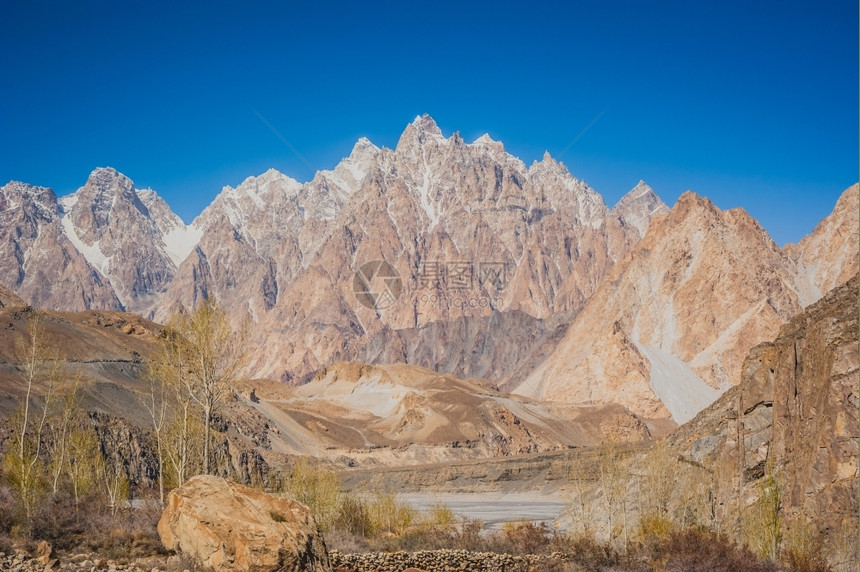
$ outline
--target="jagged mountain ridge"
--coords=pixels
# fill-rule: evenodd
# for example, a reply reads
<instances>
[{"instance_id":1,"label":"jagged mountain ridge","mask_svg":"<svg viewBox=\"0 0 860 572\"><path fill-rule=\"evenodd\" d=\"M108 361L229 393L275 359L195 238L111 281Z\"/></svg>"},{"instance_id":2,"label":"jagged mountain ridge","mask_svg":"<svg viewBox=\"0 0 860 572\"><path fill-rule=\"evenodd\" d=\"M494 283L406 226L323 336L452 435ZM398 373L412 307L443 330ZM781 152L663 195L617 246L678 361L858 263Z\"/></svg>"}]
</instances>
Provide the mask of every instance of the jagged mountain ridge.
<instances>
[{"instance_id":1,"label":"jagged mountain ridge","mask_svg":"<svg viewBox=\"0 0 860 572\"><path fill-rule=\"evenodd\" d=\"M817 287L806 284L809 273L802 257L814 258L819 275L845 276L857 271L856 212L844 205L857 204L857 185L846 190L834 211L799 245L780 249L759 224L742 209L720 210L706 199L689 192L682 195L669 214L654 221L642 241L610 273L574 321L554 351L524 379L506 385L518 393L534 398L589 403L612 399L649 418L670 415L679 424L691 418L739 379L744 357L755 344L774 337L782 324L819 297Z\"/></svg>"},{"instance_id":2,"label":"jagged mountain ridge","mask_svg":"<svg viewBox=\"0 0 860 572\"><path fill-rule=\"evenodd\" d=\"M163 321L179 305L191 306L202 296L216 296L235 318L248 313L260 332L256 374L301 379L337 359L365 356L419 359L419 365L434 366L440 355L409 351L421 345L422 329L465 320L469 330L481 329L490 316L512 312L521 317L510 321L532 336L545 336L543 322L559 313L569 315L578 311L606 271L638 241L648 220L667 209L652 190L641 182L614 210L607 207L600 196L549 156L527 167L486 135L467 145L457 133L446 139L431 118L423 115L407 127L395 149L379 149L364 138L334 170L320 172L304 185L274 170L224 189L190 225L184 225L154 191L135 189L128 178L111 169L97 169L79 191L58 201L50 190L53 218L45 222L63 243L70 242L82 259L76 278L93 281L115 294L110 301L90 298L75 305L55 300L49 292L38 296L23 280L9 280L11 290L45 307L129 309ZM381 258L396 266L408 293L383 313L357 305L352 289L353 274L362 263ZM477 363L465 354L449 362L454 373L497 376L511 368L511 363ZM454 290L445 264L466 264L471 274L465 288ZM482 263L501 264L499 283L479 283ZM444 281L419 289L430 268L440 268ZM451 295L477 302L478 308L457 308ZM402 345L400 352L381 342L394 339ZM447 347L454 349L458 341L448 336ZM7 184L5 195L16 190Z\"/></svg>"},{"instance_id":3,"label":"jagged mountain ridge","mask_svg":"<svg viewBox=\"0 0 860 572\"><path fill-rule=\"evenodd\" d=\"M1 247L14 254L31 248L20 229L29 220L31 235L56 237L45 252L66 248L75 264L24 264L21 256L7 257L10 288L25 299L46 307L132 309L163 322L178 305L191 306L202 296L216 296L236 320L249 314L255 326L253 374L303 382L319 369L339 359L377 363L406 362L466 377L485 377L510 387L523 379L534 386L565 332L616 263L636 249L652 220L673 216L651 188L641 182L610 210L599 195L548 155L528 167L486 135L468 145L457 133L446 139L431 118L423 115L407 126L395 149L378 148L363 138L339 165L303 184L273 170L223 190L191 224L186 226L154 191L134 189L130 180L111 169L96 169L83 189L58 201L51 191L13 182L0 189L0 215L11 222ZM763 335L813 299L822 286L807 287L810 264L800 259L812 249L810 240L784 252L760 237L768 256L754 264L761 270L746 287L757 295L742 297L737 307L748 319L753 337ZM651 387L650 359L626 357L639 335L617 318L599 324L614 350L597 354L603 361L583 370L588 376L598 370L620 379L633 374L640 389L625 398L640 401L639 414L666 416L665 398ZM394 266L404 282L400 297L385 309L362 308L353 293L355 271L369 260L385 260ZM695 374L722 390L726 373L700 371L709 365L684 361L711 354L681 352L656 320L644 320L650 346L666 352L669 368L692 366ZM779 309L760 329L757 306L774 270L766 266L775 260L780 268L777 282L793 292L773 298ZM588 380L564 365L559 385L570 389L542 396L580 403ZM830 261L827 252L846 243L816 238L817 272L843 274L851 258ZM26 206L15 195L46 193L50 216L33 217L46 209ZM735 230L758 225L749 220L728 230L724 244L746 240ZM693 217L708 206L698 203L674 218ZM593 393L584 402L619 399L616 395ZM700 258L706 241L693 244L688 254ZM847 228L822 224L821 237ZM45 286L75 282L70 293ZM493 266L495 281L482 274L484 262ZM472 274L457 278L458 267ZM741 356L746 348L729 350Z\"/></svg>"}]
</instances>

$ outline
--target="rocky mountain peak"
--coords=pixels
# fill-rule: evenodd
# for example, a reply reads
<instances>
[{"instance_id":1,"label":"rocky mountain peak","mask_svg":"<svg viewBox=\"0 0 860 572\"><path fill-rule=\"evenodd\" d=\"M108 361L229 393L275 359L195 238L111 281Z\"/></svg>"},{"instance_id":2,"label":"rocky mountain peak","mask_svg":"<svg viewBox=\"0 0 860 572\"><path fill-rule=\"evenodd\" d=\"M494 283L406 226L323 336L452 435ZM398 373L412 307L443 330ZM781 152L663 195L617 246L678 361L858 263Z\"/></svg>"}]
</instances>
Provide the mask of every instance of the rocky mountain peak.
<instances>
[{"instance_id":1,"label":"rocky mountain peak","mask_svg":"<svg viewBox=\"0 0 860 572\"><path fill-rule=\"evenodd\" d=\"M638 184L621 198L612 210L614 214L622 219L624 223L635 227L639 233L640 237L644 235L653 217L668 213L669 209L652 188L641 179Z\"/></svg>"},{"instance_id":2,"label":"rocky mountain peak","mask_svg":"<svg viewBox=\"0 0 860 572\"><path fill-rule=\"evenodd\" d=\"M134 184L130 178L110 167L95 169L90 175L85 186L77 191L78 201L91 201L94 209L109 210L113 205L113 201L129 203L142 212L146 212L135 191Z\"/></svg>"},{"instance_id":3,"label":"rocky mountain peak","mask_svg":"<svg viewBox=\"0 0 860 572\"><path fill-rule=\"evenodd\" d=\"M132 311L138 310L150 303L150 297L163 289L175 271L176 261L167 252L164 237L168 227L185 227L175 214L153 192L138 193L131 179L111 167L94 169L85 185L61 201L63 209L62 232L93 267L109 282L123 306ZM158 211L154 217L144 203L144 199Z\"/></svg>"},{"instance_id":4,"label":"rocky mountain peak","mask_svg":"<svg viewBox=\"0 0 860 572\"><path fill-rule=\"evenodd\" d=\"M58 205L57 198L53 190L47 187L42 187L16 181L11 181L0 189L0 212L22 209L26 211L28 216L35 216L44 220L52 220L57 213Z\"/></svg>"},{"instance_id":5,"label":"rocky mountain peak","mask_svg":"<svg viewBox=\"0 0 860 572\"><path fill-rule=\"evenodd\" d=\"M671 209L668 216L674 221L680 222L690 220L702 221L705 220L714 220L723 218L724 211L722 211L709 199L698 194L691 190L687 190L679 196L675 204ZM675 224L675 222L671 222L667 224Z\"/></svg>"},{"instance_id":6,"label":"rocky mountain peak","mask_svg":"<svg viewBox=\"0 0 860 572\"><path fill-rule=\"evenodd\" d=\"M425 114L415 118L406 128L402 134L397 144L395 149L398 153L402 153L408 149L423 146L426 142L434 141L438 143L446 140L436 122L429 115Z\"/></svg>"},{"instance_id":7,"label":"rocky mountain peak","mask_svg":"<svg viewBox=\"0 0 860 572\"><path fill-rule=\"evenodd\" d=\"M803 306L807 306L838 285L843 283L858 272L858 243L860 243L860 205L858 201L858 184L854 184L843 192L831 214L824 218L811 233L796 244L787 244L784 249L785 253L798 263L797 286Z\"/></svg>"},{"instance_id":8,"label":"rocky mountain peak","mask_svg":"<svg viewBox=\"0 0 860 572\"><path fill-rule=\"evenodd\" d=\"M349 156L341 161L332 171L321 172L331 179L348 194L354 192L379 159L381 150L365 137L361 137L354 146Z\"/></svg>"},{"instance_id":9,"label":"rocky mountain peak","mask_svg":"<svg viewBox=\"0 0 860 572\"><path fill-rule=\"evenodd\" d=\"M113 218L124 219L128 217L149 219L149 212L138 195L130 178L110 167L95 169L90 175L85 185L72 194L62 199L61 204L74 225L78 237L87 245L91 245L100 239L111 227Z\"/></svg>"},{"instance_id":10,"label":"rocky mountain peak","mask_svg":"<svg viewBox=\"0 0 860 572\"><path fill-rule=\"evenodd\" d=\"M354 160L359 160L373 158L379 153L380 149L366 137L362 136L357 141L353 147L348 158Z\"/></svg>"},{"instance_id":11,"label":"rocky mountain peak","mask_svg":"<svg viewBox=\"0 0 860 572\"><path fill-rule=\"evenodd\" d=\"M570 172L566 165L551 156L548 151L545 151L540 161L535 161L529 166L528 171L530 178L542 178L549 177L573 180L578 181Z\"/></svg>"},{"instance_id":12,"label":"rocky mountain peak","mask_svg":"<svg viewBox=\"0 0 860 572\"><path fill-rule=\"evenodd\" d=\"M211 205L226 201L239 202L250 202L260 208L264 207L264 196L270 195L293 196L298 193L302 185L297 181L275 169L273 167L260 175L248 177L235 187L225 186Z\"/></svg>"}]
</instances>

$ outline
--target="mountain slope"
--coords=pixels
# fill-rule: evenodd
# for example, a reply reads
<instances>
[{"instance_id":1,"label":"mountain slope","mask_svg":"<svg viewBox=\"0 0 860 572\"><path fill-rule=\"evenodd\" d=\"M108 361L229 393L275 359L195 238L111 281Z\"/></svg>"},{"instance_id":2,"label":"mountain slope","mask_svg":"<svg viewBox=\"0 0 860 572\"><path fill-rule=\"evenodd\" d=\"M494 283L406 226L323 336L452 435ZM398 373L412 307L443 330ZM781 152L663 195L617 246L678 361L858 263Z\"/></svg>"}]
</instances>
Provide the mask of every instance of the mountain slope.
<instances>
[{"instance_id":1,"label":"mountain slope","mask_svg":"<svg viewBox=\"0 0 860 572\"><path fill-rule=\"evenodd\" d=\"M543 322L557 314L571 315L579 309L608 270L641 238L640 228L665 207L651 190L635 189L639 201L629 200L617 210L608 210L601 197L548 156L528 168L486 135L467 145L457 133L446 139L431 118L423 115L407 127L394 150L377 148L364 139L358 142L347 160L303 185L275 171L247 179L235 189L227 187L192 225L203 233L194 252L184 261L167 291L152 310L162 320L179 304L188 306L201 296L216 296L236 319L248 314L257 326L255 369L261 375L304 381L317 370L339 359L405 361L454 373L498 379L510 373L514 360L463 352L460 348L491 336L489 322L515 324L519 330L509 332L514 344L548 335ZM383 259L393 266L401 280L400 296L385 308L364 308L353 293L354 275L364 263ZM520 318L506 319L514 311Z\"/></svg>"},{"instance_id":2,"label":"mountain slope","mask_svg":"<svg viewBox=\"0 0 860 572\"><path fill-rule=\"evenodd\" d=\"M622 263L613 269L576 319L552 355L519 385L515 392L539 398L582 403L620 402L638 413L649 417L671 415L676 422L684 422L708 404L738 376L742 359L752 345L775 334L782 323L801 309L793 288L792 264L753 218L740 209L720 211L709 201L689 192L682 195L669 214L652 223L645 237Z\"/></svg>"},{"instance_id":3,"label":"mountain slope","mask_svg":"<svg viewBox=\"0 0 860 572\"><path fill-rule=\"evenodd\" d=\"M813 231L798 243L786 245L785 252L788 256L798 262L797 287L803 306L807 306L835 287L844 283L858 272L858 251L860 251L858 232L860 228L858 197L858 185L856 184L844 191L838 200L833 212L820 222Z\"/></svg>"},{"instance_id":4,"label":"mountain slope","mask_svg":"<svg viewBox=\"0 0 860 572\"><path fill-rule=\"evenodd\" d=\"M286 452L319 456L352 466L428 463L454 459L473 459L548 451L598 443L610 436L619 441L638 441L649 437L651 433L646 423L619 406L577 407L540 403L502 393L483 379L461 379L407 364L373 365L350 362L338 362L318 372L310 382L299 387L259 390L251 404L278 431L269 438Z\"/></svg>"},{"instance_id":5,"label":"mountain slope","mask_svg":"<svg viewBox=\"0 0 860 572\"><path fill-rule=\"evenodd\" d=\"M89 308L119 309L121 305L110 285L67 237L61 225L61 211L55 194L50 189L11 181L0 189L0 275L11 290L31 304L54 309L81 310Z\"/></svg>"}]
</instances>

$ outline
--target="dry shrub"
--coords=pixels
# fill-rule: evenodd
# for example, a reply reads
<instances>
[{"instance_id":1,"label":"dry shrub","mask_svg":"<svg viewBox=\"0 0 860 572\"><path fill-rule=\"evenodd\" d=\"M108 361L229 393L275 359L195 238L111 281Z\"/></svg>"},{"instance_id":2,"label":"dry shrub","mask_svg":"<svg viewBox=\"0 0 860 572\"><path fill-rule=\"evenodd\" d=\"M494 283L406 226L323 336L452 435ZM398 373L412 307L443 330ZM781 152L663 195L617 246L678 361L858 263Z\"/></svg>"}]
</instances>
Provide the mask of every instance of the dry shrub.
<instances>
[{"instance_id":1,"label":"dry shrub","mask_svg":"<svg viewBox=\"0 0 860 572\"><path fill-rule=\"evenodd\" d=\"M674 528L672 521L665 517L657 514L652 514L641 517L639 524L639 536L642 540L647 542L653 540L663 538L671 532Z\"/></svg>"},{"instance_id":2,"label":"dry shrub","mask_svg":"<svg viewBox=\"0 0 860 572\"><path fill-rule=\"evenodd\" d=\"M832 570L823 553L823 548L817 533L815 525L805 516L802 515L790 522L786 529L783 539L784 547L782 554L782 561L794 572L828 572Z\"/></svg>"},{"instance_id":3,"label":"dry shrub","mask_svg":"<svg viewBox=\"0 0 860 572\"><path fill-rule=\"evenodd\" d=\"M589 536L583 536L573 540L570 544L567 551L571 561L583 567L587 570L603 570L612 568L620 565L622 561L621 555L608 543L599 543Z\"/></svg>"},{"instance_id":4,"label":"dry shrub","mask_svg":"<svg viewBox=\"0 0 860 572\"><path fill-rule=\"evenodd\" d=\"M20 507L11 488L4 485L0 485L0 535L10 535L12 527L15 523L15 515L20 512Z\"/></svg>"},{"instance_id":5,"label":"dry shrub","mask_svg":"<svg viewBox=\"0 0 860 572\"><path fill-rule=\"evenodd\" d=\"M452 509L443 503L437 502L430 506L426 513L423 524L427 526L440 527L445 527L453 525L456 519L456 515Z\"/></svg>"},{"instance_id":6,"label":"dry shrub","mask_svg":"<svg viewBox=\"0 0 860 572\"><path fill-rule=\"evenodd\" d=\"M478 519L468 519L464 517L457 525L454 533L452 537L454 545L451 548L473 551L489 551L482 533L484 527L484 523Z\"/></svg>"},{"instance_id":7,"label":"dry shrub","mask_svg":"<svg viewBox=\"0 0 860 572\"><path fill-rule=\"evenodd\" d=\"M116 511L95 499L88 499L77 505L71 495L59 494L44 502L37 511L31 537L33 541L47 540L54 549L63 552L89 551L97 553L103 557L115 559L130 558L165 554L156 530L161 511L159 507L147 505L135 509L127 508Z\"/></svg>"},{"instance_id":8,"label":"dry shrub","mask_svg":"<svg viewBox=\"0 0 860 572\"><path fill-rule=\"evenodd\" d=\"M547 552L552 542L554 536L545 523L538 524L531 522L520 522L518 523L506 523L503 530L503 535L505 539L511 546L511 552L515 554L542 554Z\"/></svg>"},{"instance_id":9,"label":"dry shrub","mask_svg":"<svg viewBox=\"0 0 860 572\"><path fill-rule=\"evenodd\" d=\"M45 501L37 508L30 536L35 540L46 540L57 550L66 551L76 549L84 542L88 535L91 521L94 515L91 511L77 508L72 497L68 495L59 494ZM92 503L84 503L84 506L92 506Z\"/></svg>"},{"instance_id":10,"label":"dry shrub","mask_svg":"<svg viewBox=\"0 0 860 572\"><path fill-rule=\"evenodd\" d=\"M311 509L318 524L324 532L328 531L339 515L344 497L337 474L317 463L313 463L307 459L301 457L296 464L287 485L289 493L300 502L307 505Z\"/></svg>"},{"instance_id":11,"label":"dry shrub","mask_svg":"<svg viewBox=\"0 0 860 572\"><path fill-rule=\"evenodd\" d=\"M417 510L407 503L398 501L393 493L387 492L377 492L366 505L371 519L373 530L378 533L401 534L409 528L417 519Z\"/></svg>"},{"instance_id":12,"label":"dry shrub","mask_svg":"<svg viewBox=\"0 0 860 572\"><path fill-rule=\"evenodd\" d=\"M333 523L333 529L347 532L347 533L365 538L373 535L374 529L372 520L366 505L359 499L348 495L344 497L338 514Z\"/></svg>"},{"instance_id":13,"label":"dry shrub","mask_svg":"<svg viewBox=\"0 0 860 572\"><path fill-rule=\"evenodd\" d=\"M832 568L827 562L820 549L812 551L804 551L793 548L788 548L783 555L783 561L792 572L832 572Z\"/></svg>"},{"instance_id":14,"label":"dry shrub","mask_svg":"<svg viewBox=\"0 0 860 572\"><path fill-rule=\"evenodd\" d=\"M759 557L747 548L736 545L725 536L697 529L689 529L671 533L654 547L650 558L665 563L660 569L670 572L734 572L742 570L748 572L764 572L780 570L776 563Z\"/></svg>"}]
</instances>

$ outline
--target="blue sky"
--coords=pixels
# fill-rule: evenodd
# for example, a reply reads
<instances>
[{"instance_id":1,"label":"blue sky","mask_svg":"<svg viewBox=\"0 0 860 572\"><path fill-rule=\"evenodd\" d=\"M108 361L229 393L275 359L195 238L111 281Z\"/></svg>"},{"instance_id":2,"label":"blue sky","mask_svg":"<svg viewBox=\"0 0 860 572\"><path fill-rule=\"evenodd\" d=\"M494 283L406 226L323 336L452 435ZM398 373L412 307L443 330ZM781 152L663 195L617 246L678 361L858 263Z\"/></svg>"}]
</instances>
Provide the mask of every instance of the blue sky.
<instances>
[{"instance_id":1,"label":"blue sky","mask_svg":"<svg viewBox=\"0 0 860 572\"><path fill-rule=\"evenodd\" d=\"M225 186L274 167L304 182L313 171L259 119L255 109L316 169L332 168L361 135L392 148L403 129L417 114L430 113L447 135L459 130L468 142L486 131L529 164L547 150L613 203L643 178L670 204L687 188L709 197L721 208L744 206L782 243L799 239L831 210L840 192L858 179L858 6L855 0L822 2L656 2L386 3L286 2L246 5L236 3L6 2L0 10L0 184L12 179L52 187L60 196L76 190L95 166L112 166L131 177L138 187L152 186L188 222Z\"/></svg>"}]
</instances>

